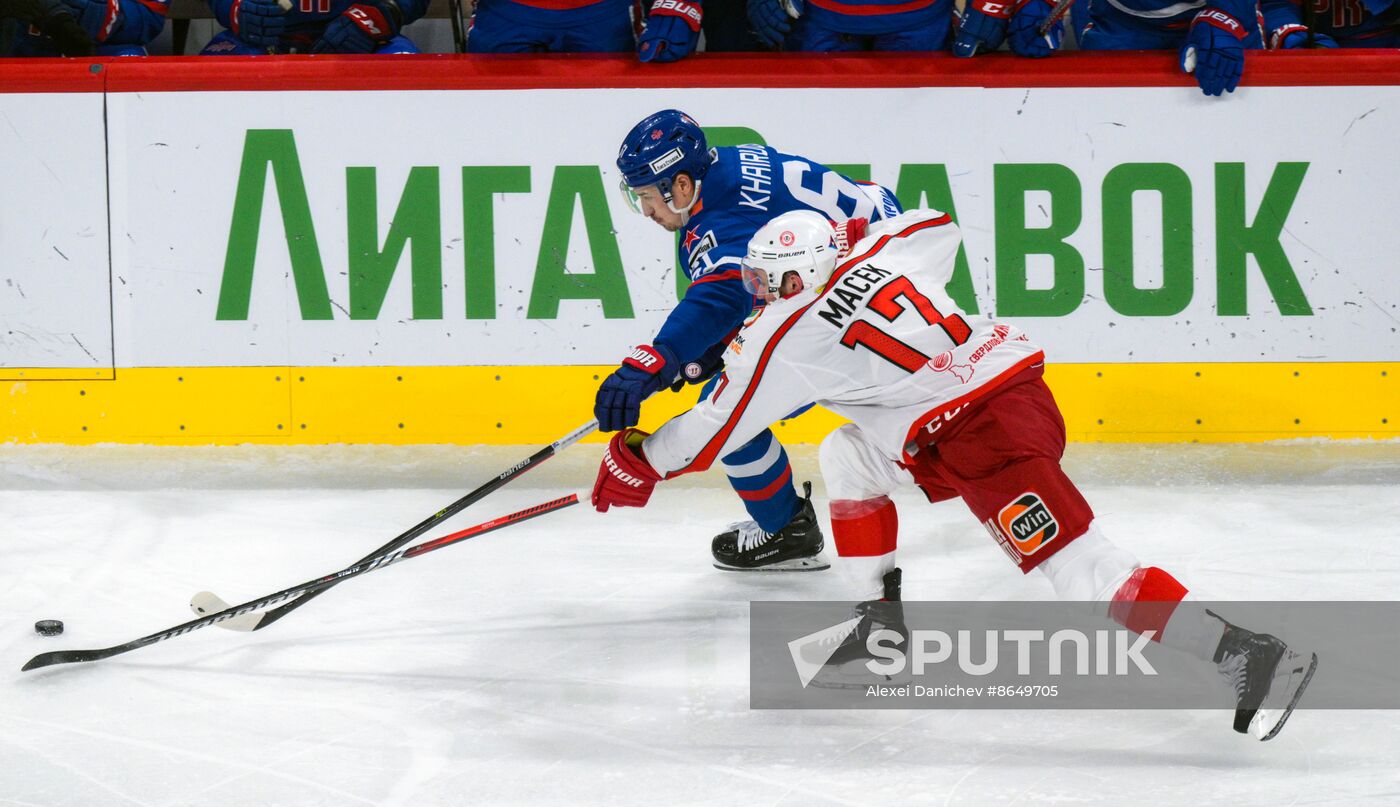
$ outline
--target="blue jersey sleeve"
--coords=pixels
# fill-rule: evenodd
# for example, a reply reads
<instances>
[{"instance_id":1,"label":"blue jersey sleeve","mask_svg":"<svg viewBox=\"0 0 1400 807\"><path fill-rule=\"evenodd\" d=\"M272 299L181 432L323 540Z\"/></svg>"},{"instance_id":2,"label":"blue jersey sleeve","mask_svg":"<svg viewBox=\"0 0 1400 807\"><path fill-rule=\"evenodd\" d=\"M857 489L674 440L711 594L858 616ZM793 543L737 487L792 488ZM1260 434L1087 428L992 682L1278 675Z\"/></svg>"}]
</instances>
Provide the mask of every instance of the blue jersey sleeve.
<instances>
[{"instance_id":1,"label":"blue jersey sleeve","mask_svg":"<svg viewBox=\"0 0 1400 807\"><path fill-rule=\"evenodd\" d=\"M743 323L754 308L754 295L744 288L742 281L736 272L705 277L689 286L685 296L667 318L654 341L671 349L682 364L698 359L706 350L724 340Z\"/></svg>"}]
</instances>

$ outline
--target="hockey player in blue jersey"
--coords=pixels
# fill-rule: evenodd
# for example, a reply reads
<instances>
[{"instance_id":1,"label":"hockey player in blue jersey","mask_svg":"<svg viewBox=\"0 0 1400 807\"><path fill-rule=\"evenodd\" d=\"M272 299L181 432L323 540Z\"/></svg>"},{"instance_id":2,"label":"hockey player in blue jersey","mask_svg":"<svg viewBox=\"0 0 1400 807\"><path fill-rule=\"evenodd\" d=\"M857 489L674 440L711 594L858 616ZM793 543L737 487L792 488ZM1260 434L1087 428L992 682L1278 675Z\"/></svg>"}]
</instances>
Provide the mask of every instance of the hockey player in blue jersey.
<instances>
[{"instance_id":1,"label":"hockey player in blue jersey","mask_svg":"<svg viewBox=\"0 0 1400 807\"><path fill-rule=\"evenodd\" d=\"M546 52L611 53L636 51L641 62L672 62L689 55L695 51L699 39L703 16L700 0L652 0L649 5L631 0L480 0L472 19L466 50L473 53L542 53ZM633 21L638 6L647 9L644 28L638 37Z\"/></svg>"},{"instance_id":2,"label":"hockey player in blue jersey","mask_svg":"<svg viewBox=\"0 0 1400 807\"><path fill-rule=\"evenodd\" d=\"M954 3L950 0L748 0L749 19L758 38L770 47L782 50L816 52L883 51L940 51L948 48Z\"/></svg>"},{"instance_id":3,"label":"hockey player in blue jersey","mask_svg":"<svg viewBox=\"0 0 1400 807\"><path fill-rule=\"evenodd\" d=\"M1242 77L1245 50L1263 48L1262 21L1256 0L1097 0L1090 0L1087 25L1078 33L1079 47L1084 50L1150 50L1177 49L1181 70L1194 75L1200 88L1206 95L1215 96L1234 91Z\"/></svg>"},{"instance_id":4,"label":"hockey player in blue jersey","mask_svg":"<svg viewBox=\"0 0 1400 807\"><path fill-rule=\"evenodd\" d=\"M169 0L63 0L63 4L93 43L95 56L147 56L145 45L155 39L164 27ZM60 56L64 50L37 26L27 21L4 19L0 21L0 40L9 40L8 47L0 49L0 55L27 56Z\"/></svg>"},{"instance_id":5,"label":"hockey player in blue jersey","mask_svg":"<svg viewBox=\"0 0 1400 807\"><path fill-rule=\"evenodd\" d=\"M389 54L416 53L420 50L400 32L404 26L421 18L426 11L429 0L209 0L215 17L227 30L215 36L202 51L201 55L254 55L270 53L368 53Z\"/></svg>"},{"instance_id":6,"label":"hockey player in blue jersey","mask_svg":"<svg viewBox=\"0 0 1400 807\"><path fill-rule=\"evenodd\" d=\"M1272 49L1331 48L1400 48L1400 0L1277 0L1262 0L1261 4L1268 36L1268 46ZM1305 14L1303 2L1311 6Z\"/></svg>"},{"instance_id":7,"label":"hockey player in blue jersey","mask_svg":"<svg viewBox=\"0 0 1400 807\"><path fill-rule=\"evenodd\" d=\"M650 344L639 345L599 387L594 410L602 431L617 431L637 424L643 399L680 381L702 382L715 368L710 366L756 306L755 296L741 282L741 265L750 237L773 216L793 210L814 210L836 221L858 218L876 221L901 212L894 195L878 185L857 183L815 162L758 145L709 149L703 131L693 119L678 110L665 110L645 118L628 133L617 156L623 187L641 213L669 231L680 233L678 260L692 283ZM720 461L752 520L733 525L711 543L716 567L732 570L815 570L829 567L821 557L823 540L810 500L797 497L787 454L769 429ZM702 398L723 381L722 375L713 375L702 391Z\"/></svg>"}]
</instances>

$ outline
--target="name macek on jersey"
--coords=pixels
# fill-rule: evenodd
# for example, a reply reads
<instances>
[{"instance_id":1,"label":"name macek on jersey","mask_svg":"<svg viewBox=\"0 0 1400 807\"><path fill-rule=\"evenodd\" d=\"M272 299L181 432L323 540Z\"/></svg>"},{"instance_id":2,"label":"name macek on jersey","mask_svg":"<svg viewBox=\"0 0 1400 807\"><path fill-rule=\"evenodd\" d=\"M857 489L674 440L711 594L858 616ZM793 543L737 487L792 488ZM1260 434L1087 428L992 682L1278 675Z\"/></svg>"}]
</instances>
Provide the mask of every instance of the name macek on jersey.
<instances>
[{"instance_id":1,"label":"name macek on jersey","mask_svg":"<svg viewBox=\"0 0 1400 807\"><path fill-rule=\"evenodd\" d=\"M839 281L828 290L825 301L826 309L818 311L818 317L839 330L846 326L841 318L850 316L863 304L865 296L875 289L880 281L893 276L893 272L868 264L844 273Z\"/></svg>"}]
</instances>

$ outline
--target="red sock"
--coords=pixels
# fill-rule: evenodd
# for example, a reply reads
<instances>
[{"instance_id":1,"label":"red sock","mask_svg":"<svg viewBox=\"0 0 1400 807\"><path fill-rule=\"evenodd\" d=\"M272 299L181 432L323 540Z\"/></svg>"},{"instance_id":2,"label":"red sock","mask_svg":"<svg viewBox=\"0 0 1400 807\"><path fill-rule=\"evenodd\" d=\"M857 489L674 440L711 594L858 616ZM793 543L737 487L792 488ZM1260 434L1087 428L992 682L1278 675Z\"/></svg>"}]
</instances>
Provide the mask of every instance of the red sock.
<instances>
[{"instance_id":1,"label":"red sock","mask_svg":"<svg viewBox=\"0 0 1400 807\"><path fill-rule=\"evenodd\" d=\"M860 599L879 599L885 596L883 577L895 567L898 521L895 505L887 497L881 496L872 499L860 500L833 500L830 504L833 539L841 561L837 567L851 585L853 594Z\"/></svg>"},{"instance_id":2,"label":"red sock","mask_svg":"<svg viewBox=\"0 0 1400 807\"><path fill-rule=\"evenodd\" d=\"M882 496L865 500L832 500L829 505L833 536L838 555L842 557L867 557L884 555L895 550L897 543L898 518L895 506L888 497Z\"/></svg>"},{"instance_id":3,"label":"red sock","mask_svg":"<svg viewBox=\"0 0 1400 807\"><path fill-rule=\"evenodd\" d=\"M1187 594L1187 589L1169 573L1157 567L1137 568L1114 594L1110 606L1110 616L1117 622L1130 630L1140 634L1153 630L1152 641L1161 641L1167 625L1178 605Z\"/></svg>"}]
</instances>

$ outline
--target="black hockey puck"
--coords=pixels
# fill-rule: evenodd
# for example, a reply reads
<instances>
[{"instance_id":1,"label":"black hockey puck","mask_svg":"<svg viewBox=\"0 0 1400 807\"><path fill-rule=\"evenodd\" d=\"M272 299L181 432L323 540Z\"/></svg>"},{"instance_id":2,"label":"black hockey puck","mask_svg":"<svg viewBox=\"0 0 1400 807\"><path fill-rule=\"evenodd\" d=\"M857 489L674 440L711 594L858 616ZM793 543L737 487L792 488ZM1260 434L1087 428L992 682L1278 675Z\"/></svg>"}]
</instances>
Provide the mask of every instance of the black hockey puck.
<instances>
[{"instance_id":1,"label":"black hockey puck","mask_svg":"<svg viewBox=\"0 0 1400 807\"><path fill-rule=\"evenodd\" d=\"M41 620L36 622L34 628L37 633L46 636L54 636L61 635L64 630L64 625L62 621L56 620Z\"/></svg>"}]
</instances>

